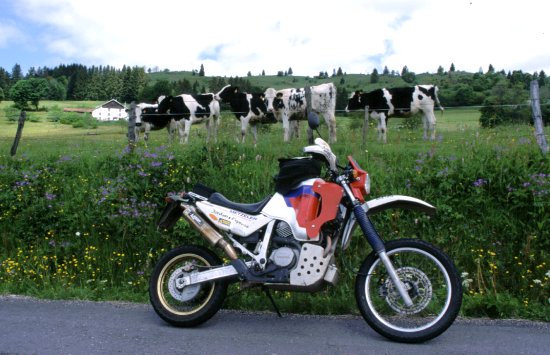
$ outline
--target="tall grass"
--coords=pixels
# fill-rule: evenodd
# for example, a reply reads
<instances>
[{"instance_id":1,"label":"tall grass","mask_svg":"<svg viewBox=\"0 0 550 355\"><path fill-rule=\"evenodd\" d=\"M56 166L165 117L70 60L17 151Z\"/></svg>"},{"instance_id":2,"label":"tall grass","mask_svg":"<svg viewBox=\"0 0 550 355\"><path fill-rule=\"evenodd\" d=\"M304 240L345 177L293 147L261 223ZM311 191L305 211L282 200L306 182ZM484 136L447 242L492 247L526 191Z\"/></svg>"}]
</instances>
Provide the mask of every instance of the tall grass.
<instances>
[{"instance_id":1,"label":"tall grass","mask_svg":"<svg viewBox=\"0 0 550 355\"><path fill-rule=\"evenodd\" d=\"M170 232L157 230L155 223L163 207L163 199L167 193L190 189L196 181L212 186L229 198L242 202L255 202L272 193L279 157L299 156L306 139L305 128L300 139L283 144L281 126L273 125L262 128L258 145L236 143L239 129L228 113L221 127L218 142L206 146L204 128L193 126L189 145L167 145L166 131L152 133L147 147L141 142L133 152L127 150L126 127L118 124L99 124L96 129L74 128L41 118L26 123L18 154L11 158L8 153L17 123L0 117L0 283L0 291L55 298L122 299L146 302L147 280L155 261L170 248L187 243L201 243L201 238L183 222ZM428 201L438 208L437 216L431 218L407 211L390 211L374 217L377 227L385 238L416 237L435 243L451 255L463 276L465 291L464 315L483 315L497 317L522 317L550 320L550 237L549 233L550 179L547 157L541 156L529 126L518 126L487 130L478 129L476 111L447 112L438 118L437 141L423 142L421 129L408 130L399 119L390 120L387 145L376 142L376 134L371 127L364 147L357 117L338 117L338 141L332 147L342 162L349 153L371 174L373 181L372 197L393 194L411 195ZM338 286L314 295L276 292L277 302L285 312L354 313L353 282L357 267L370 250L363 237L357 236L340 260L341 281ZM229 298L227 307L257 309L269 308L262 293L246 290ZM321 126L321 133L326 136L326 127Z\"/></svg>"}]
</instances>

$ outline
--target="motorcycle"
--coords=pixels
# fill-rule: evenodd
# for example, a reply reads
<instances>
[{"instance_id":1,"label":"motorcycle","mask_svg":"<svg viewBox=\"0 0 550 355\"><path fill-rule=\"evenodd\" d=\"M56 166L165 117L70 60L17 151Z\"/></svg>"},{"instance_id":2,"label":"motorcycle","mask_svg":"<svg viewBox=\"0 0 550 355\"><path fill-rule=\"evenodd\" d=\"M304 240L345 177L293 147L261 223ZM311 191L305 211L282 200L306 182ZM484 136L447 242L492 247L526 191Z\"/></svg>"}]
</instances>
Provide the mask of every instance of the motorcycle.
<instances>
[{"instance_id":1,"label":"motorcycle","mask_svg":"<svg viewBox=\"0 0 550 355\"><path fill-rule=\"evenodd\" d=\"M206 322L222 307L229 284L235 282L263 287L280 316L269 290L316 292L328 285L336 285L339 272L336 261L348 248L354 231L359 228L372 250L362 263L355 278L355 296L358 308L366 322L378 333L394 341L413 343L426 341L440 335L453 323L461 307L462 295L461 283L454 263L445 253L428 242L417 239L401 239L385 242L374 227L370 216L391 208L411 209L430 214L435 213L435 207L417 198L400 195L393 195L367 200L370 190L370 176L351 156L347 156L347 165L340 166L330 146L321 138L316 138L313 144L302 149L308 156L279 160L279 172L275 179L275 193L256 203L247 204L231 201L215 190L199 183L190 191L167 196L167 204L157 224L164 229L172 228L181 217L214 247L220 248L224 254L223 260L209 248L195 245L181 246L169 251L159 260L152 273L149 287L150 301L157 315L173 326L190 327ZM314 118L309 121L312 128L316 122Z\"/></svg>"}]
</instances>

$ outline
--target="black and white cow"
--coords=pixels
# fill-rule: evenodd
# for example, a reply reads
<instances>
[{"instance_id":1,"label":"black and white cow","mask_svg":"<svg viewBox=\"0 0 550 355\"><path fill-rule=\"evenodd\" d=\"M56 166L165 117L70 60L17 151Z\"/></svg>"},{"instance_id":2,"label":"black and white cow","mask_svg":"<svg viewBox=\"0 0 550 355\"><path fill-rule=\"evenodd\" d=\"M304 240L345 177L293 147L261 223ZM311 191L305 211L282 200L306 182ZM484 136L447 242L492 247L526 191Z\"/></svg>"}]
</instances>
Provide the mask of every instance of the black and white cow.
<instances>
[{"instance_id":1,"label":"black and white cow","mask_svg":"<svg viewBox=\"0 0 550 355\"><path fill-rule=\"evenodd\" d=\"M346 111L361 110L368 106L369 113L370 117L378 120L378 139L386 143L387 121L388 117L409 117L419 112L423 113L424 140L428 138L428 132L429 130L431 140L435 140L435 131L436 119L434 111L435 103L442 111L444 110L439 101L438 96L438 87L434 85L417 85L413 87L405 87L388 89L384 88L365 93L357 92L349 99Z\"/></svg>"},{"instance_id":2,"label":"black and white cow","mask_svg":"<svg viewBox=\"0 0 550 355\"><path fill-rule=\"evenodd\" d=\"M257 125L263 123L274 123L275 119L273 113L268 113L264 93L246 93L240 92L238 87L229 85L227 85L220 90L215 96L218 100L229 103L234 114L241 124L241 142L245 143L246 132L249 124L251 125L255 146L257 143Z\"/></svg>"},{"instance_id":3,"label":"black and white cow","mask_svg":"<svg viewBox=\"0 0 550 355\"><path fill-rule=\"evenodd\" d=\"M306 113L307 105L304 88L293 88L278 90L269 87L265 92L268 110L270 112L274 112L278 121L282 121L284 133L284 141L287 142L293 136L299 137L299 120L307 120ZM336 87L332 82L315 86L311 86L311 105L312 111L323 116L329 129L329 142L332 143L336 142L336 122L335 118L336 96ZM313 135L309 132L310 137Z\"/></svg>"},{"instance_id":4,"label":"black and white cow","mask_svg":"<svg viewBox=\"0 0 550 355\"><path fill-rule=\"evenodd\" d=\"M138 103L135 108L136 118L136 122L135 131L136 141L139 141L140 137L140 133L144 132L144 140L146 143L152 130L159 130L167 127L169 138L169 142L173 142L173 137L177 129L177 122L167 115L158 115L158 104ZM161 96L158 100L162 100L165 96Z\"/></svg>"},{"instance_id":5,"label":"black and white cow","mask_svg":"<svg viewBox=\"0 0 550 355\"><path fill-rule=\"evenodd\" d=\"M166 115L176 121L177 128L180 134L180 143L188 143L189 135L192 124L205 122L207 133L207 143L213 137L217 142L217 129L219 125L220 113L220 106L218 100L215 99L212 93L194 95L184 94L177 96L168 96L159 102L158 107L158 111L159 115Z\"/></svg>"}]
</instances>

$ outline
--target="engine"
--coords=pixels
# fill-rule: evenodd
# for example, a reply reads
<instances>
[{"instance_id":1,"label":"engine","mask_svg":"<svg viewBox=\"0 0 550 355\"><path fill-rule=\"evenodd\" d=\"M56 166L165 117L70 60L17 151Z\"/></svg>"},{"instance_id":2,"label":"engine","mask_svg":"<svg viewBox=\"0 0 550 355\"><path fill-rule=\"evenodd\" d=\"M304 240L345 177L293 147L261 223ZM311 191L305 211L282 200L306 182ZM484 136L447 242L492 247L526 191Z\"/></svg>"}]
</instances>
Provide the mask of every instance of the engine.
<instances>
[{"instance_id":1,"label":"engine","mask_svg":"<svg viewBox=\"0 0 550 355\"><path fill-rule=\"evenodd\" d=\"M287 268L291 269L296 263L299 257L301 246L293 237L292 231L289 225L283 221L279 221L276 226L275 230L275 234L272 239L273 245L274 246L268 259L277 266L283 268Z\"/></svg>"}]
</instances>

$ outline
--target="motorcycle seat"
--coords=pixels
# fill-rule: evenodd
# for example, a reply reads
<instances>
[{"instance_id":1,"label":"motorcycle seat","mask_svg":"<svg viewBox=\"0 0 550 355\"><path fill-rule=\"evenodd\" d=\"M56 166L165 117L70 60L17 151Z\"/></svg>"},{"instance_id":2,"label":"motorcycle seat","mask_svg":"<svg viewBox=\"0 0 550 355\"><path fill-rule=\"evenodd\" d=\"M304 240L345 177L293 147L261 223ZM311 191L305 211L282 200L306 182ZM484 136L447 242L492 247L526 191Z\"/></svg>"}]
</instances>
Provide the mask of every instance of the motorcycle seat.
<instances>
[{"instance_id":1,"label":"motorcycle seat","mask_svg":"<svg viewBox=\"0 0 550 355\"><path fill-rule=\"evenodd\" d=\"M251 215L259 214L264 207L268 203L272 196L268 196L261 201L260 202L248 204L249 203L236 203L231 201L221 194L217 192L215 192L209 197L208 201L214 204L232 209L248 214L253 214Z\"/></svg>"}]
</instances>

